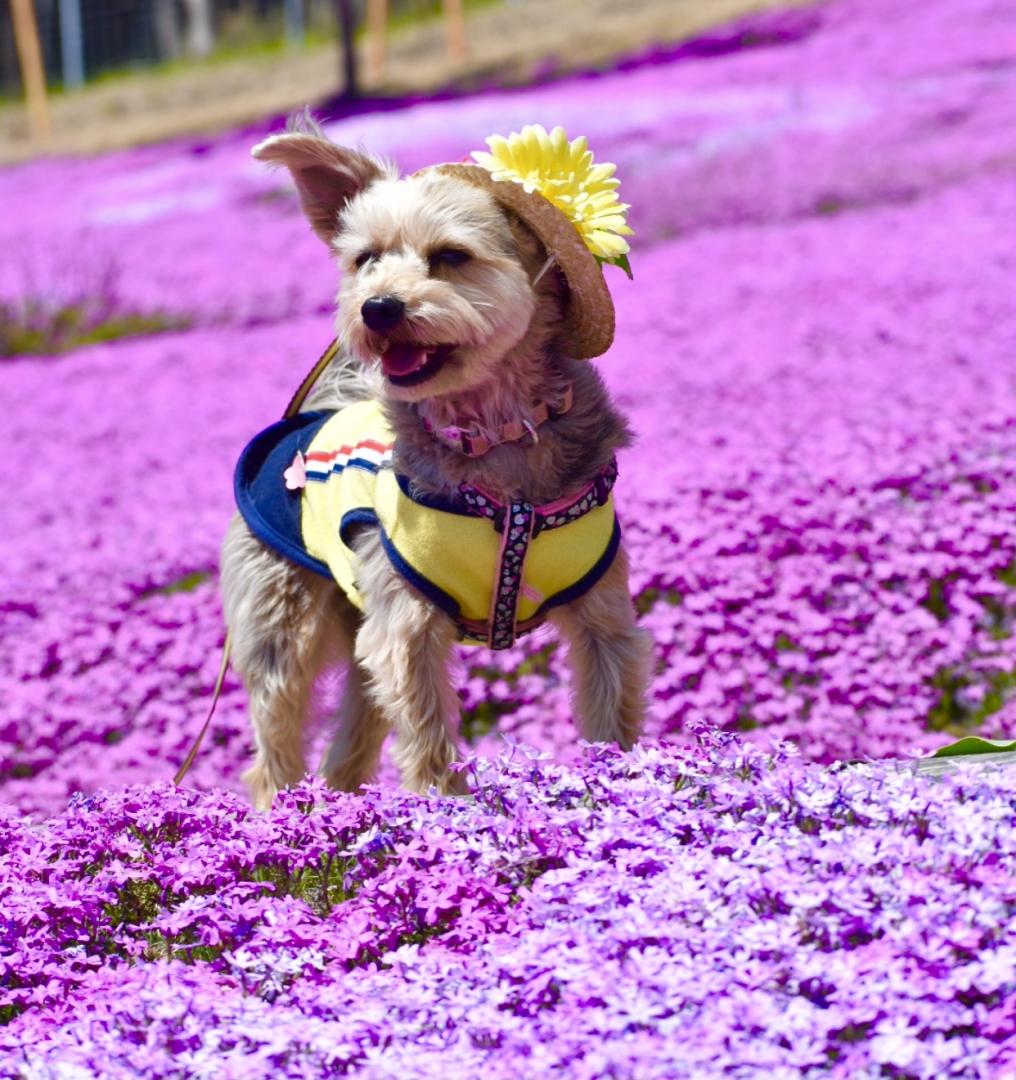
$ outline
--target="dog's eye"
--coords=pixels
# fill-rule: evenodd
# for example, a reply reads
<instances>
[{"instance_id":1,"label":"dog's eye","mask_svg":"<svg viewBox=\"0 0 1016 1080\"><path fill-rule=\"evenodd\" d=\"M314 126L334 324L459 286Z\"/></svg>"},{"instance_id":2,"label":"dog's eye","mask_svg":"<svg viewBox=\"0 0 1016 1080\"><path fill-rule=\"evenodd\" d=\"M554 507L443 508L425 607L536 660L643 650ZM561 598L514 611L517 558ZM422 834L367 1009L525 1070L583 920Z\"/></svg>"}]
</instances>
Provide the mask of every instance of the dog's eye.
<instances>
[{"instance_id":1,"label":"dog's eye","mask_svg":"<svg viewBox=\"0 0 1016 1080\"><path fill-rule=\"evenodd\" d=\"M430 254L428 260L431 270L441 266L448 267L458 267L471 260L472 256L469 252L459 249L450 247L436 250Z\"/></svg>"},{"instance_id":2,"label":"dog's eye","mask_svg":"<svg viewBox=\"0 0 1016 1080\"><path fill-rule=\"evenodd\" d=\"M358 255L354 262L357 269L361 268L367 263L376 257L376 253L372 251L366 251Z\"/></svg>"}]
</instances>

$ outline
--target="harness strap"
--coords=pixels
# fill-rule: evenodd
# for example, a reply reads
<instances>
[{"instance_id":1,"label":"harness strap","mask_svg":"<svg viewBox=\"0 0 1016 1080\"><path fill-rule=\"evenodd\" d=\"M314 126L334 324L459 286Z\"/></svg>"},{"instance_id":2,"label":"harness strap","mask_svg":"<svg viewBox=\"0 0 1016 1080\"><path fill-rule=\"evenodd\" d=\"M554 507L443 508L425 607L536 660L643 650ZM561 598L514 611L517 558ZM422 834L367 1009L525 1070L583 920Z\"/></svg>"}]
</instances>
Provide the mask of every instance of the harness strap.
<instances>
[{"instance_id":1,"label":"harness strap","mask_svg":"<svg viewBox=\"0 0 1016 1080\"><path fill-rule=\"evenodd\" d=\"M174 785L179 786L193 765L209 727L222 692L231 654L231 633L227 630L222 649L220 667L207 715L184 760L173 779ZM335 338L322 354L303 380L287 406L282 419L291 418L298 413L314 385L338 353L339 341Z\"/></svg>"},{"instance_id":2,"label":"harness strap","mask_svg":"<svg viewBox=\"0 0 1016 1080\"><path fill-rule=\"evenodd\" d=\"M326 369L338 353L339 347L339 339L333 339L303 380L284 411L282 419L287 419L297 415L311 390Z\"/></svg>"},{"instance_id":3,"label":"harness strap","mask_svg":"<svg viewBox=\"0 0 1016 1080\"><path fill-rule=\"evenodd\" d=\"M534 507L525 502L534 515L533 537L546 530L562 527L576 520L597 507L605 504L617 480L618 472L616 458L612 460L587 484L577 494ZM510 508L516 506L516 502L502 503L483 489L462 483L457 491L468 513L491 519L498 534L504 531Z\"/></svg>"},{"instance_id":4,"label":"harness strap","mask_svg":"<svg viewBox=\"0 0 1016 1080\"><path fill-rule=\"evenodd\" d=\"M488 647L495 650L510 648L516 640L517 609L523 582L525 561L534 532L535 510L531 503L520 500L508 504L506 519L503 524L503 537L496 569L489 616Z\"/></svg>"},{"instance_id":5,"label":"harness strap","mask_svg":"<svg viewBox=\"0 0 1016 1080\"><path fill-rule=\"evenodd\" d=\"M471 513L491 520L496 532L503 536L496 567L486 634L488 648L496 650L508 649L514 644L520 630L518 619L518 605L523 586L525 559L532 541L540 532L565 526L607 502L618 475L616 459L612 459L578 494L535 507L524 499L502 503L484 491L466 484L460 485L459 494L467 510Z\"/></svg>"}]
</instances>

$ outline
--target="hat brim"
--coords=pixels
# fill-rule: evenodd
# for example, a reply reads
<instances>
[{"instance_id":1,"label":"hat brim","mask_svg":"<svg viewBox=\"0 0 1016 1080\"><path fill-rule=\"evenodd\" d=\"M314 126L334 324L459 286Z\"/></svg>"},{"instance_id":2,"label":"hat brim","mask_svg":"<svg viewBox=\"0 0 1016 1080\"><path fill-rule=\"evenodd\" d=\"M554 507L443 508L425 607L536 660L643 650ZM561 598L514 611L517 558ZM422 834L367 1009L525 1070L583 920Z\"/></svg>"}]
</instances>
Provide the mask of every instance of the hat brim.
<instances>
[{"instance_id":1,"label":"hat brim","mask_svg":"<svg viewBox=\"0 0 1016 1080\"><path fill-rule=\"evenodd\" d=\"M435 172L461 179L487 191L498 204L515 214L535 233L566 278L570 295L563 335L571 355L577 359L588 359L602 355L612 344L615 328L614 306L599 263L586 246L578 231L565 214L539 193L526 191L522 184L507 180L494 180L488 170L476 165L450 163L430 167L422 172Z\"/></svg>"}]
</instances>

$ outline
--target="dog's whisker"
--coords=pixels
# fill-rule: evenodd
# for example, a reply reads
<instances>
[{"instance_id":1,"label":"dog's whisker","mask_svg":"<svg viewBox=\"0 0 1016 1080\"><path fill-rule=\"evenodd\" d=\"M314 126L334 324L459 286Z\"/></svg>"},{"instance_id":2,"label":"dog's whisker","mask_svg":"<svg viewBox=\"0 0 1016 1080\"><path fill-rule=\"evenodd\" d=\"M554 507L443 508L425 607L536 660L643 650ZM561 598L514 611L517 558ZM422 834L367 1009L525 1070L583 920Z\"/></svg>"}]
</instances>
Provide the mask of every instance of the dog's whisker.
<instances>
[{"instance_id":1,"label":"dog's whisker","mask_svg":"<svg viewBox=\"0 0 1016 1080\"><path fill-rule=\"evenodd\" d=\"M543 266L531 283L534 288L554 263L556 258L552 255L547 258L547 259Z\"/></svg>"}]
</instances>

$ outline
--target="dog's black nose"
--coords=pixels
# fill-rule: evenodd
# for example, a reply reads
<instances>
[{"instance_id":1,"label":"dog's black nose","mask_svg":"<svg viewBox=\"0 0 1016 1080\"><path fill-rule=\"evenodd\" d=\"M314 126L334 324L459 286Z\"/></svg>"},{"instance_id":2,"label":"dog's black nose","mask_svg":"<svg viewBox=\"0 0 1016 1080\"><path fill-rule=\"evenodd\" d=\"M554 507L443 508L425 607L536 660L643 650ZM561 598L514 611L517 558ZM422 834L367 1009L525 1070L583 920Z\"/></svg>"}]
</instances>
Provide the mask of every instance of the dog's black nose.
<instances>
[{"instance_id":1,"label":"dog's black nose","mask_svg":"<svg viewBox=\"0 0 1016 1080\"><path fill-rule=\"evenodd\" d=\"M383 333L394 328L402 321L405 310L405 304L394 296L386 295L371 297L362 304L361 312L364 322L370 330Z\"/></svg>"}]
</instances>

